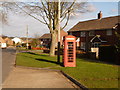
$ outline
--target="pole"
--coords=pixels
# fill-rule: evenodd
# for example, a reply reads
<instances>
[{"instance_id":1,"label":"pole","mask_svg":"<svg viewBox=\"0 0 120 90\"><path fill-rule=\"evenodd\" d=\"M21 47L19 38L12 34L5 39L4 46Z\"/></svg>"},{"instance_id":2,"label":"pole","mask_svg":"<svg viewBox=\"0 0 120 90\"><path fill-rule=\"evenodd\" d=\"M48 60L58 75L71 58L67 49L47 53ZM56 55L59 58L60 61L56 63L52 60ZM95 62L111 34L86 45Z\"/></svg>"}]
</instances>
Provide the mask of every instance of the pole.
<instances>
[{"instance_id":1,"label":"pole","mask_svg":"<svg viewBox=\"0 0 120 90\"><path fill-rule=\"evenodd\" d=\"M57 60L59 61L57 61L60 65L60 0L58 0L58 55Z\"/></svg>"},{"instance_id":2,"label":"pole","mask_svg":"<svg viewBox=\"0 0 120 90\"><path fill-rule=\"evenodd\" d=\"M27 35L26 44L28 50L28 24L26 27L26 37Z\"/></svg>"}]
</instances>

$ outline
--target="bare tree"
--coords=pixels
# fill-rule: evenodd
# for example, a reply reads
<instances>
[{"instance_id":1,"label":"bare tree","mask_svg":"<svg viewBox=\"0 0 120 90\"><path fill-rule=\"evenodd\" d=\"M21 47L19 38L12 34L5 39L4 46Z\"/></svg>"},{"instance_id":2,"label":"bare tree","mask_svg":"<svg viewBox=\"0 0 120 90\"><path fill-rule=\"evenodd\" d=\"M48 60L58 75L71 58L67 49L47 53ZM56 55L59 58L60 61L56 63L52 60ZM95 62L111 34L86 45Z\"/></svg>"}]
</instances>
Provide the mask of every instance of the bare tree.
<instances>
[{"instance_id":1,"label":"bare tree","mask_svg":"<svg viewBox=\"0 0 120 90\"><path fill-rule=\"evenodd\" d=\"M44 24L49 28L51 35L52 40L50 50L50 56L54 56L55 48L55 46L57 42L58 26L58 2L53 1L53 2L48 1L50 0L42 0L38 3L39 2L25 2L27 3L20 2L4 3L3 6L8 8L4 10L8 11L11 10L15 12L16 13L20 12L19 13L23 12L28 15L32 17L40 22ZM60 3L61 7L61 11L60 9L61 15L60 14L61 22L60 20L61 24L63 21L64 25L60 27L62 31L67 25L71 15L73 15L75 13L83 13L88 12L87 8L86 10L87 4L86 2L76 3L75 1L77 0L74 0L74 2L62 2Z\"/></svg>"},{"instance_id":2,"label":"bare tree","mask_svg":"<svg viewBox=\"0 0 120 90\"><path fill-rule=\"evenodd\" d=\"M117 41L115 45L115 47L116 47L118 52L120 53L120 30L119 32L120 27L120 23L118 23L117 25L116 23L115 31L116 29L115 34L117 38Z\"/></svg>"},{"instance_id":3,"label":"bare tree","mask_svg":"<svg viewBox=\"0 0 120 90\"><path fill-rule=\"evenodd\" d=\"M41 44L40 43L39 37L41 37L37 34L34 35L34 39L32 39L32 41L31 46L36 47Z\"/></svg>"},{"instance_id":4,"label":"bare tree","mask_svg":"<svg viewBox=\"0 0 120 90\"><path fill-rule=\"evenodd\" d=\"M0 21L5 24L7 24L7 19L8 15L7 17L7 12L5 12L3 6L2 1L0 4Z\"/></svg>"}]
</instances>

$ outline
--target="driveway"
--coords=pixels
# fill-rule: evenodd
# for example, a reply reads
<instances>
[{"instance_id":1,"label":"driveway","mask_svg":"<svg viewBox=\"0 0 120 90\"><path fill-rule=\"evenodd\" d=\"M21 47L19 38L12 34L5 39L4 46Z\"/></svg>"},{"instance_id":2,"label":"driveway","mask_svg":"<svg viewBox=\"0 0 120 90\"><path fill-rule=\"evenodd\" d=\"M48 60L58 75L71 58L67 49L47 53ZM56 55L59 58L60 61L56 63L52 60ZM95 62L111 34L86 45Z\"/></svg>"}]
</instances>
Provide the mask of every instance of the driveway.
<instances>
[{"instance_id":1,"label":"driveway","mask_svg":"<svg viewBox=\"0 0 120 90\"><path fill-rule=\"evenodd\" d=\"M77 88L77 86L73 83L70 81L59 72L47 70L39 69L41 70L33 69L19 67L15 67L8 77L3 84L3 86L1 87L6 88Z\"/></svg>"}]
</instances>

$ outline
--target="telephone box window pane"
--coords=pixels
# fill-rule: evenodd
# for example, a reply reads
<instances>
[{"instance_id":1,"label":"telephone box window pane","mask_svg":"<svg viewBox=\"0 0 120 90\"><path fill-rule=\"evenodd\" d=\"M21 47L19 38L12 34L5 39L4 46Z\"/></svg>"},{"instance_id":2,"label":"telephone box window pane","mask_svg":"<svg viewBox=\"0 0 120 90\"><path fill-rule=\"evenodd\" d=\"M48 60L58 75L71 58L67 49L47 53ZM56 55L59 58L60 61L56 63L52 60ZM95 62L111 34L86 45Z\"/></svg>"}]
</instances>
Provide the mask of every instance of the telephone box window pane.
<instances>
[{"instance_id":1,"label":"telephone box window pane","mask_svg":"<svg viewBox=\"0 0 120 90\"><path fill-rule=\"evenodd\" d=\"M73 42L68 42L68 62L73 62Z\"/></svg>"},{"instance_id":2,"label":"telephone box window pane","mask_svg":"<svg viewBox=\"0 0 120 90\"><path fill-rule=\"evenodd\" d=\"M70 58L69 56L68 61L69 62L73 62L73 58Z\"/></svg>"}]
</instances>

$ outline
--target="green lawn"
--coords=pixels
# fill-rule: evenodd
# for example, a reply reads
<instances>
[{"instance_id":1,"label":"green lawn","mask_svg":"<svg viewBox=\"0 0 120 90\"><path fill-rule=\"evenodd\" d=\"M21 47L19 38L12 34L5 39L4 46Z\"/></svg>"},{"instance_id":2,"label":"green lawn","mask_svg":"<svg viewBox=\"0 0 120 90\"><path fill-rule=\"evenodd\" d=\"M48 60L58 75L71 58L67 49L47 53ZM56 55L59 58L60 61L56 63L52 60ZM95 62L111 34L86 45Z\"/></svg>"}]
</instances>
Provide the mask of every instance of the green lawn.
<instances>
[{"instance_id":1,"label":"green lawn","mask_svg":"<svg viewBox=\"0 0 120 90\"><path fill-rule=\"evenodd\" d=\"M51 57L47 54L41 54L33 53L27 52L29 53L18 53L17 56L16 64L22 66L34 67L45 68L58 69L63 71L78 81L85 86L89 88L118 88L118 70L119 66L106 64L100 63L92 62L82 59L77 59L77 67L63 67L59 65L56 63L57 59L56 57Z\"/></svg>"}]
</instances>

